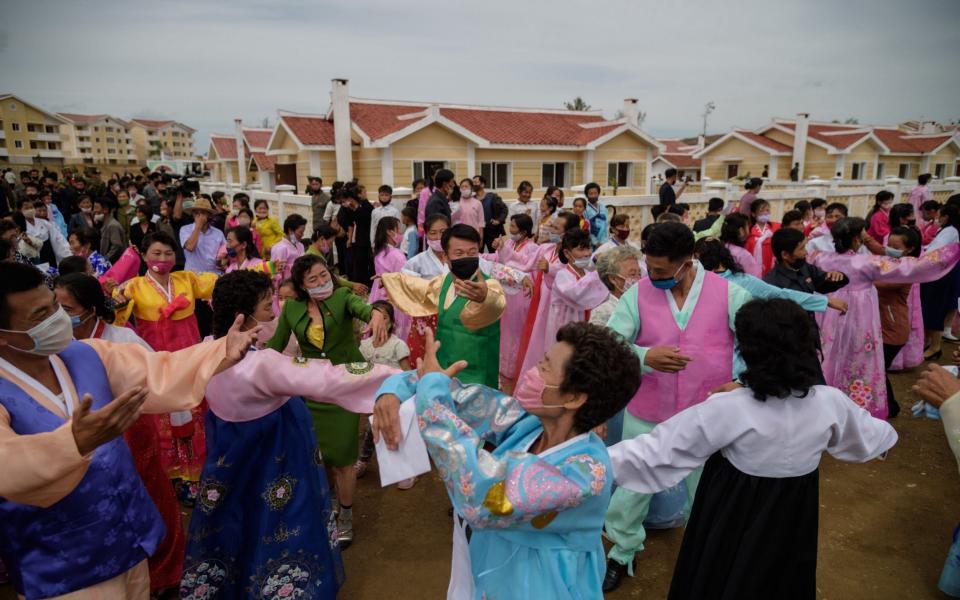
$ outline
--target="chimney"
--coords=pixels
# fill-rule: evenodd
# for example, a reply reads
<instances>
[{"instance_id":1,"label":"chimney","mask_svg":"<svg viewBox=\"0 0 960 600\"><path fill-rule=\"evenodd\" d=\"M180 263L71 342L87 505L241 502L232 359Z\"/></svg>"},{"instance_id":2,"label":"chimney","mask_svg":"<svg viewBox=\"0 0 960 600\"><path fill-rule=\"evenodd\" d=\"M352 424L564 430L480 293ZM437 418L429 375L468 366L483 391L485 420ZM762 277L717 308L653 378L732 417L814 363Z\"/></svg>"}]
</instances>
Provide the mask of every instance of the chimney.
<instances>
[{"instance_id":1,"label":"chimney","mask_svg":"<svg viewBox=\"0 0 960 600\"><path fill-rule=\"evenodd\" d=\"M624 100L622 112L627 123L634 126L637 126L637 121L639 112L638 99L634 98L628 98Z\"/></svg>"},{"instance_id":2,"label":"chimney","mask_svg":"<svg viewBox=\"0 0 960 600\"><path fill-rule=\"evenodd\" d=\"M350 105L347 79L333 79L331 93L334 125L336 163L336 179L345 182L349 181L353 178L352 167L352 151Z\"/></svg>"},{"instance_id":3,"label":"chimney","mask_svg":"<svg viewBox=\"0 0 960 600\"><path fill-rule=\"evenodd\" d=\"M244 148L243 127L241 118L234 118L235 128L235 132L237 152L239 184L241 188L245 187L247 182L246 173L247 164L245 159Z\"/></svg>"},{"instance_id":4,"label":"chimney","mask_svg":"<svg viewBox=\"0 0 960 600\"><path fill-rule=\"evenodd\" d=\"M795 129L793 149L793 163L799 163L798 170L798 181L804 181L805 150L807 143L809 120L809 113L798 113L795 122Z\"/></svg>"},{"instance_id":5,"label":"chimney","mask_svg":"<svg viewBox=\"0 0 960 600\"><path fill-rule=\"evenodd\" d=\"M706 147L705 146L705 136L703 135L698 135L697 148L701 150Z\"/></svg>"}]
</instances>

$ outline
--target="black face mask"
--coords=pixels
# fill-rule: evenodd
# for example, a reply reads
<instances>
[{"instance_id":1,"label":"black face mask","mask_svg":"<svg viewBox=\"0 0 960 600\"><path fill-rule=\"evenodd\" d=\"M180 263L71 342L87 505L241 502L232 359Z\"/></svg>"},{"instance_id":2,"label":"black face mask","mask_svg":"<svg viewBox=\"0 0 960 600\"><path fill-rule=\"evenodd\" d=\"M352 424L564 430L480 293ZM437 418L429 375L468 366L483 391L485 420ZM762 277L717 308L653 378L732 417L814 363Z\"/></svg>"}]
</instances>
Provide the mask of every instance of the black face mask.
<instances>
[{"instance_id":1,"label":"black face mask","mask_svg":"<svg viewBox=\"0 0 960 600\"><path fill-rule=\"evenodd\" d=\"M799 259L794 259L789 265L792 269L797 270L803 267L806 263L806 258L801 258Z\"/></svg>"},{"instance_id":2,"label":"black face mask","mask_svg":"<svg viewBox=\"0 0 960 600\"><path fill-rule=\"evenodd\" d=\"M470 280L479 268L479 257L475 256L455 259L450 261L450 270L455 277L462 280Z\"/></svg>"}]
</instances>

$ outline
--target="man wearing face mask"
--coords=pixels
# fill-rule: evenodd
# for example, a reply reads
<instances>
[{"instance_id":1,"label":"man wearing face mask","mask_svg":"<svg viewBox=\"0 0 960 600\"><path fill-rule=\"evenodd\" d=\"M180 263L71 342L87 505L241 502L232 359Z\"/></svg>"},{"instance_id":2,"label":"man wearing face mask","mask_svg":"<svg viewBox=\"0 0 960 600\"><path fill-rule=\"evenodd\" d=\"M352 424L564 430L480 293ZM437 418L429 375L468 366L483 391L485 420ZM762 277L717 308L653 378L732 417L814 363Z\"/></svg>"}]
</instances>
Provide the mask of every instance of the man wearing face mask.
<instances>
[{"instance_id":1,"label":"man wearing face mask","mask_svg":"<svg viewBox=\"0 0 960 600\"><path fill-rule=\"evenodd\" d=\"M449 199L456 185L455 176L453 172L447 169L440 169L435 173L434 178L435 190L427 202L424 215L425 220L435 214L442 214L449 219L453 219L449 203Z\"/></svg>"},{"instance_id":2,"label":"man wearing face mask","mask_svg":"<svg viewBox=\"0 0 960 600\"><path fill-rule=\"evenodd\" d=\"M38 217L36 204L40 202L24 199L19 202L19 211L24 218L26 227L24 231L31 240L40 242L40 246L36 249L39 253L39 263L45 262L51 265L59 264L61 260L71 255L69 244L56 226L51 222Z\"/></svg>"},{"instance_id":3,"label":"man wearing face mask","mask_svg":"<svg viewBox=\"0 0 960 600\"><path fill-rule=\"evenodd\" d=\"M618 213L612 219L610 225L610 238L596 249L593 256L595 262L601 254L613 249L624 246L632 248L639 251L639 244L629 239L631 231L630 222L630 215L623 213Z\"/></svg>"},{"instance_id":4,"label":"man wearing face mask","mask_svg":"<svg viewBox=\"0 0 960 600\"><path fill-rule=\"evenodd\" d=\"M148 597L151 588L146 558L154 553L166 535L162 521L133 465L131 453L120 437L141 414L188 409L199 404L210 377L237 364L255 339L257 331L241 332L242 316L222 340L200 344L175 353L152 352L136 344L116 344L103 340L74 341L71 321L37 270L22 264L0 262L0 425L0 460L5 467L0 483L0 553L20 596L43 599L77 592L77 597L131 599Z\"/></svg>"},{"instance_id":5,"label":"man wearing face mask","mask_svg":"<svg viewBox=\"0 0 960 600\"><path fill-rule=\"evenodd\" d=\"M639 389L628 405L623 424L623 440L650 432L659 423L688 407L704 401L712 390L730 382L739 374L741 361L734 347L734 323L737 310L752 298L746 291L716 274L705 270L694 258L694 235L688 227L679 223L663 222L651 231L644 250L648 275L623 293L607 325L631 343L641 362L643 374ZM635 554L643 550L646 533L643 523L648 513L652 496L618 488L614 493L606 516L605 533L614 546L610 550L603 590L607 592L618 588L625 574L632 574ZM700 474L699 468L686 477L688 500L684 513L688 516Z\"/></svg>"},{"instance_id":6,"label":"man wearing face mask","mask_svg":"<svg viewBox=\"0 0 960 600\"><path fill-rule=\"evenodd\" d=\"M443 345L439 353L440 362L447 366L458 360L468 360L469 366L459 375L462 381L482 384L495 388L499 385L500 318L506 306L506 298L499 282L490 278L480 270L480 237L475 228L459 223L446 230L441 237L441 248L450 272L442 273L428 280L400 272L382 274L381 281L390 299L396 307L413 317L426 317L437 315L436 337Z\"/></svg>"},{"instance_id":7,"label":"man wearing face mask","mask_svg":"<svg viewBox=\"0 0 960 600\"><path fill-rule=\"evenodd\" d=\"M371 248L374 244L374 239L378 223L384 217L390 216L400 220L401 216L400 208L392 202L392 187L388 185L382 185L378 190L378 196L379 206L373 209L371 216L371 220L369 238Z\"/></svg>"},{"instance_id":8,"label":"man wearing face mask","mask_svg":"<svg viewBox=\"0 0 960 600\"><path fill-rule=\"evenodd\" d=\"M774 268L763 278L766 283L782 288L809 293L830 294L847 285L849 281L846 275L840 272L825 272L814 265L806 262L807 250L802 232L789 228L779 230L772 235L771 244L777 263Z\"/></svg>"},{"instance_id":9,"label":"man wearing face mask","mask_svg":"<svg viewBox=\"0 0 960 600\"><path fill-rule=\"evenodd\" d=\"M442 347L429 338L427 352L418 370L391 376L377 391L373 427L376 439L382 434L389 449L400 442L399 408L402 401L415 402L423 440L446 486L455 511L452 568L447 598L600 598L603 575L603 548L600 531L614 476L603 441L593 431L622 409L637 388L640 371L637 357L623 340L605 328L576 321L563 326L539 362L521 375L512 397L484 385L465 385L459 376L469 365L460 360L443 370Z\"/></svg>"}]
</instances>

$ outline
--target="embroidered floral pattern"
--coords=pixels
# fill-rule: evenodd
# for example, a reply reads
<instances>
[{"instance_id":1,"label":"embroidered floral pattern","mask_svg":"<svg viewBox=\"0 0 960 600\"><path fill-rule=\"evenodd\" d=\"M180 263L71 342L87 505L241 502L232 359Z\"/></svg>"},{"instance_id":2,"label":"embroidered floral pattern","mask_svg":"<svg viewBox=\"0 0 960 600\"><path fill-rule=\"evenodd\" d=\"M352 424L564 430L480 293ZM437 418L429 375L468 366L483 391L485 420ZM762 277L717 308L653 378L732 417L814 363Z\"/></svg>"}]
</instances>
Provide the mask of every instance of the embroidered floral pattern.
<instances>
[{"instance_id":1,"label":"embroidered floral pattern","mask_svg":"<svg viewBox=\"0 0 960 600\"><path fill-rule=\"evenodd\" d=\"M208 513L212 511L220 505L226 493L226 488L223 484L213 478L202 481L198 490L196 500L203 512Z\"/></svg>"},{"instance_id":2,"label":"embroidered floral pattern","mask_svg":"<svg viewBox=\"0 0 960 600\"><path fill-rule=\"evenodd\" d=\"M328 517L327 522L328 539L331 550L339 547L337 523L336 515L331 511Z\"/></svg>"},{"instance_id":3,"label":"embroidered floral pattern","mask_svg":"<svg viewBox=\"0 0 960 600\"><path fill-rule=\"evenodd\" d=\"M354 375L363 375L373 370L373 364L369 362L351 362L344 365L346 371Z\"/></svg>"},{"instance_id":4,"label":"embroidered floral pattern","mask_svg":"<svg viewBox=\"0 0 960 600\"><path fill-rule=\"evenodd\" d=\"M868 406L873 399L873 388L864 381L860 379L856 379L849 385L848 394L859 406L864 407Z\"/></svg>"},{"instance_id":5,"label":"embroidered floral pattern","mask_svg":"<svg viewBox=\"0 0 960 600\"><path fill-rule=\"evenodd\" d=\"M185 600L206 600L216 598L227 577L227 569L222 562L215 560L207 560L185 569L180 586L180 599Z\"/></svg>"},{"instance_id":6,"label":"embroidered floral pattern","mask_svg":"<svg viewBox=\"0 0 960 600\"><path fill-rule=\"evenodd\" d=\"M270 508L271 510L278 511L283 509L290 501L293 495L297 479L285 474L280 476L272 482L262 494L261 496Z\"/></svg>"}]
</instances>

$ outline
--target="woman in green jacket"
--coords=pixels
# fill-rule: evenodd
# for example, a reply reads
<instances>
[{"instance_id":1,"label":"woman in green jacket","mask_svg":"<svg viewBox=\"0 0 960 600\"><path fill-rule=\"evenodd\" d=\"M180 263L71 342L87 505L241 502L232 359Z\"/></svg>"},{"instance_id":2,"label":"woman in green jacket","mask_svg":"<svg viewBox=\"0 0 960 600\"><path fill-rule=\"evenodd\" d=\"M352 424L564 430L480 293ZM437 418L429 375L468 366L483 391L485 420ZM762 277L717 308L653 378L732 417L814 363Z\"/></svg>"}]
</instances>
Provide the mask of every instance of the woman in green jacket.
<instances>
[{"instance_id":1,"label":"woman in green jacket","mask_svg":"<svg viewBox=\"0 0 960 600\"><path fill-rule=\"evenodd\" d=\"M364 361L354 334L353 319L359 319L369 324L367 329L381 343L388 338L387 323L382 312L373 308L348 288L338 286L321 257L314 255L303 255L293 265L291 277L297 297L286 301L280 315L277 328L267 347L282 353L292 334L297 338L303 358L325 358L333 364L348 364L347 369L351 370L353 362L358 371L371 368ZM354 465L358 456L358 428L360 416L334 405L311 402L307 397L306 404L311 413L315 432L324 463L332 468L340 507L338 519L339 542L345 548L353 539L352 506L356 480Z\"/></svg>"}]
</instances>

